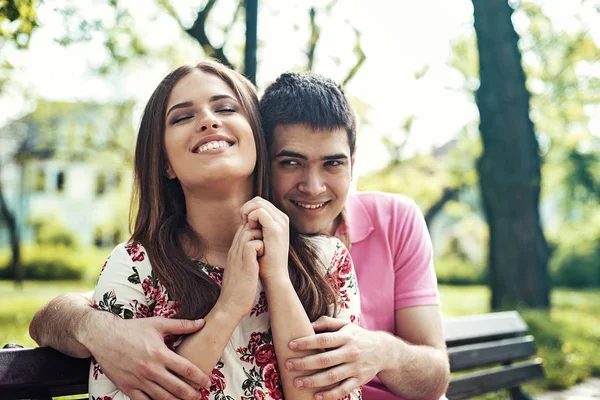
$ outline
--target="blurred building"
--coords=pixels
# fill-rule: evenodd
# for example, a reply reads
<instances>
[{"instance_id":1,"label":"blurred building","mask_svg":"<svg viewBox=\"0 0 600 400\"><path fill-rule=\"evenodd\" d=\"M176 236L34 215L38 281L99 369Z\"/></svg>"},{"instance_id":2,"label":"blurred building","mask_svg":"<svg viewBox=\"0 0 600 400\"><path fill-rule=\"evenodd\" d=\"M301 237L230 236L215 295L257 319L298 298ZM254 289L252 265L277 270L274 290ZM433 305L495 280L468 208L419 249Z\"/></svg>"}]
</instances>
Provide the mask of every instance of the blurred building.
<instances>
[{"instance_id":1,"label":"blurred building","mask_svg":"<svg viewBox=\"0 0 600 400\"><path fill-rule=\"evenodd\" d=\"M0 178L2 182L2 192L10 210L15 214L23 244L36 241L36 233L43 224L51 224L54 229L72 233L81 245L109 245L127 238L127 216L131 183L131 169L135 137L132 118L134 103L109 104L52 102L40 100L35 111L0 128ZM0 232L0 245L5 246L9 240L7 230L3 228Z\"/></svg>"}]
</instances>

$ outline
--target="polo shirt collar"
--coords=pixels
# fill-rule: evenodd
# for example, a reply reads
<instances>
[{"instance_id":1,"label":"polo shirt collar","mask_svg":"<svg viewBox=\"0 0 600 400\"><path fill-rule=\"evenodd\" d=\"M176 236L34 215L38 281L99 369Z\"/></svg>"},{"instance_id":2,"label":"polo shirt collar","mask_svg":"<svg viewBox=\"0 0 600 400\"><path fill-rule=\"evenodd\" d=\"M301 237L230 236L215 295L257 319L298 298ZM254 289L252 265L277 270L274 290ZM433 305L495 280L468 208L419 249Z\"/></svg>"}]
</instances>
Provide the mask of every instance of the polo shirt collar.
<instances>
[{"instance_id":1,"label":"polo shirt collar","mask_svg":"<svg viewBox=\"0 0 600 400\"><path fill-rule=\"evenodd\" d=\"M367 238L375 229L371 218L366 208L359 200L357 196L353 195L348 195L345 205L346 217L344 223L350 226L349 233L350 239L352 243L357 243Z\"/></svg>"}]
</instances>

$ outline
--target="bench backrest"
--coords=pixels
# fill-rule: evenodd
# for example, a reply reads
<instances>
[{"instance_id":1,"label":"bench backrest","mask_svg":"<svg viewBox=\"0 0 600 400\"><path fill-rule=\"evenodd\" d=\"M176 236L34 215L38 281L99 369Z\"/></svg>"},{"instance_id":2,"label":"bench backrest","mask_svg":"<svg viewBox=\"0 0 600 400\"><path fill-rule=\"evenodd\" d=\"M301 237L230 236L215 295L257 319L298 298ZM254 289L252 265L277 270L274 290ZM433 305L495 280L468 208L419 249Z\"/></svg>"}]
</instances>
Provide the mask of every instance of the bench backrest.
<instances>
[{"instance_id":1,"label":"bench backrest","mask_svg":"<svg viewBox=\"0 0 600 400\"><path fill-rule=\"evenodd\" d=\"M459 400L494 391L507 388L515 388L524 383L544 377L541 360L537 358L531 359L536 353L533 336L527 335L528 327L516 311L503 312L445 319L444 323L446 340L452 373L475 369L479 371L453 376L447 394L448 400ZM525 360L516 365L512 363Z\"/></svg>"}]
</instances>

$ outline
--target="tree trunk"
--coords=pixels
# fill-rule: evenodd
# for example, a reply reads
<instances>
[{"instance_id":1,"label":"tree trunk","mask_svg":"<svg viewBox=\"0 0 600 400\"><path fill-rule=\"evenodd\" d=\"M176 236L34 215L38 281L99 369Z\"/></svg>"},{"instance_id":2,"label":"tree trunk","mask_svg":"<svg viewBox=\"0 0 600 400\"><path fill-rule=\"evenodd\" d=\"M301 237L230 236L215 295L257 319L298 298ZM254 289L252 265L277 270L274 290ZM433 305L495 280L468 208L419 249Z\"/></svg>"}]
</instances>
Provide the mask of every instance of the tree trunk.
<instances>
[{"instance_id":1,"label":"tree trunk","mask_svg":"<svg viewBox=\"0 0 600 400\"><path fill-rule=\"evenodd\" d=\"M529 115L529 94L525 86L525 76L518 47L518 38L511 21L512 10L506 0L473 0L474 10L474 24L477 37L480 61L480 87L476 95L480 116L480 128L483 144L483 152L477 163L484 209L490 228L489 262L492 297L491 301L492 309L502 309L523 306L537 308L546 308L550 307L547 268L549 253L542 229L538 211L541 179L538 144Z\"/></svg>"},{"instance_id":2,"label":"tree trunk","mask_svg":"<svg viewBox=\"0 0 600 400\"><path fill-rule=\"evenodd\" d=\"M16 286L21 286L23 279L23 273L20 260L20 239L16 219L14 215L10 210L4 196L2 182L0 178L0 211L6 223L9 233L12 257L11 260L12 274L15 280Z\"/></svg>"},{"instance_id":3,"label":"tree trunk","mask_svg":"<svg viewBox=\"0 0 600 400\"><path fill-rule=\"evenodd\" d=\"M258 41L257 34L258 0L245 0L246 18L246 40L245 47L244 70L244 74L252 83L256 85L257 59L257 47Z\"/></svg>"}]
</instances>

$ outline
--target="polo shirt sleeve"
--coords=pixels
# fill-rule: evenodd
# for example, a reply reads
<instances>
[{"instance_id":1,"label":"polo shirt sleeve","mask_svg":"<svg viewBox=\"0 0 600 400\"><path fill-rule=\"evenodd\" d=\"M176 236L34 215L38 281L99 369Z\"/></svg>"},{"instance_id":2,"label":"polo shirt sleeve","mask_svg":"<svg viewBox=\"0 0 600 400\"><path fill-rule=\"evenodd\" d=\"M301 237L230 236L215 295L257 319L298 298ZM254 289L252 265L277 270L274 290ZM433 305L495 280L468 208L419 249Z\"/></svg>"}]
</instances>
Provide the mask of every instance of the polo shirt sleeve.
<instances>
[{"instance_id":1,"label":"polo shirt sleeve","mask_svg":"<svg viewBox=\"0 0 600 400\"><path fill-rule=\"evenodd\" d=\"M429 305L440 305L439 294L433 262L433 253L431 239L423 215L415 203L411 200L403 198L393 202L392 225L390 232L391 246L393 251L395 280L395 309Z\"/></svg>"}]
</instances>

